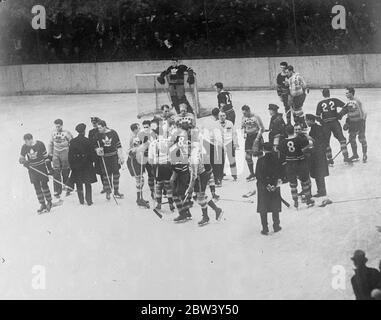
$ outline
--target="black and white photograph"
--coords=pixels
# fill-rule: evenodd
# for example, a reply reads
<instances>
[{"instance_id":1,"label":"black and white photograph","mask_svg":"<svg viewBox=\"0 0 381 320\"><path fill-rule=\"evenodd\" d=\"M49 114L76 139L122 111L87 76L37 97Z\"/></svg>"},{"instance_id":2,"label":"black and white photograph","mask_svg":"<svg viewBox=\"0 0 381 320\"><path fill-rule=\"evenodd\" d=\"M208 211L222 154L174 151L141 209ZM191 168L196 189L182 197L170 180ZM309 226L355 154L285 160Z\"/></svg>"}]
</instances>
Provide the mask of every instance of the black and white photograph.
<instances>
[{"instance_id":1,"label":"black and white photograph","mask_svg":"<svg viewBox=\"0 0 381 320\"><path fill-rule=\"evenodd\" d=\"M134 314L168 317L220 315L234 319L239 316L239 300L381 300L381 18L381 0L0 0L0 135L4 138L0 160L0 300L131 300L148 302ZM183 301L181 310L168 305ZM160 309L153 303L161 300Z\"/></svg>"}]
</instances>

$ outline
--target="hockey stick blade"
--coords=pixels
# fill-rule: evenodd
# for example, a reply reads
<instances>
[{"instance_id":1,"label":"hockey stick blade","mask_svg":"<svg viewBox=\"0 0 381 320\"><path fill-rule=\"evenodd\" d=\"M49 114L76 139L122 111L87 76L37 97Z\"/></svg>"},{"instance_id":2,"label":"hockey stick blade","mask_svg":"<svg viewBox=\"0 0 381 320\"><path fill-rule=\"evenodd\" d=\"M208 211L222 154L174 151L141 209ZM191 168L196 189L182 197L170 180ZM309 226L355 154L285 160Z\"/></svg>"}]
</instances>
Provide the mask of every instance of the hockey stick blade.
<instances>
[{"instance_id":1,"label":"hockey stick blade","mask_svg":"<svg viewBox=\"0 0 381 320\"><path fill-rule=\"evenodd\" d=\"M153 209L153 211L161 220L163 216L157 209Z\"/></svg>"}]
</instances>

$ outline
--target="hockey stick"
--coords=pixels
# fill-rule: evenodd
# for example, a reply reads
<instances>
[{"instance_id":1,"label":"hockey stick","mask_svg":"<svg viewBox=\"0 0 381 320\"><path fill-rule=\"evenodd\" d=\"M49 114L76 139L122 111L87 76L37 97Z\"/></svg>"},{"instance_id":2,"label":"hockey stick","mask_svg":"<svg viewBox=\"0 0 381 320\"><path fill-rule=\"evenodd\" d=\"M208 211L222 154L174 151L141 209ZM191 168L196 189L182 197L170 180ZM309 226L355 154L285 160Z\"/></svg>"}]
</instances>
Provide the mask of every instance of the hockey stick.
<instances>
[{"instance_id":1,"label":"hockey stick","mask_svg":"<svg viewBox=\"0 0 381 320\"><path fill-rule=\"evenodd\" d=\"M288 209L290 206L290 204L280 196L281 201Z\"/></svg>"},{"instance_id":2,"label":"hockey stick","mask_svg":"<svg viewBox=\"0 0 381 320\"><path fill-rule=\"evenodd\" d=\"M31 169L36 172L48 178L49 179L51 177L53 181L63 186L63 187L67 187L68 188L72 190L70 191L73 191L78 192L78 191L74 189L69 186L65 185L63 182L59 181L53 177L46 174L42 172L31 166L29 166L28 169Z\"/></svg>"},{"instance_id":3,"label":"hockey stick","mask_svg":"<svg viewBox=\"0 0 381 320\"><path fill-rule=\"evenodd\" d=\"M223 198L218 199L221 201L235 202L242 203L254 203L254 200L239 200L235 199Z\"/></svg>"},{"instance_id":4,"label":"hockey stick","mask_svg":"<svg viewBox=\"0 0 381 320\"><path fill-rule=\"evenodd\" d=\"M103 165L105 170L106 175L110 188L111 194L112 192L111 187L111 183L108 173L104 158L105 157L101 156ZM113 198L117 205L119 205L119 204L114 194L112 194L113 196ZM98 147L101 148L99 142L100 141L97 141Z\"/></svg>"},{"instance_id":5,"label":"hockey stick","mask_svg":"<svg viewBox=\"0 0 381 320\"><path fill-rule=\"evenodd\" d=\"M381 199L381 196L377 196L379 197L367 198L353 199L347 200L331 201L331 203L328 203L320 205L320 207L324 207L329 204L344 203L350 202L365 201Z\"/></svg>"},{"instance_id":6,"label":"hockey stick","mask_svg":"<svg viewBox=\"0 0 381 320\"><path fill-rule=\"evenodd\" d=\"M331 159L334 160L335 160L340 153L342 153L342 149L340 149L340 151ZM350 142L349 140L346 144L347 147Z\"/></svg>"}]
</instances>

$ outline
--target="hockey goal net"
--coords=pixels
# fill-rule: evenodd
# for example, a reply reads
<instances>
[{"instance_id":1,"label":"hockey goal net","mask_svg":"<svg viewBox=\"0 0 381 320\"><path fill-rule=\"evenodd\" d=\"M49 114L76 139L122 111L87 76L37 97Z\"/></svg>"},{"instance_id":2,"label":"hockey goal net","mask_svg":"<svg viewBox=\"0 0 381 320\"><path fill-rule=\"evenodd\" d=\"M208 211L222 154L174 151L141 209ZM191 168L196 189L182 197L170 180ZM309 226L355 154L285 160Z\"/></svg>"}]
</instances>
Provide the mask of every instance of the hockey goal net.
<instances>
[{"instance_id":1,"label":"hockey goal net","mask_svg":"<svg viewBox=\"0 0 381 320\"><path fill-rule=\"evenodd\" d=\"M136 85L136 97L138 118L151 115L156 114L161 112L161 106L165 104L171 106L171 99L169 94L167 80L164 85L160 84L157 79L160 74L159 72L157 73L140 73L135 75ZM197 79L195 75L195 82L193 85L189 85L187 81L187 74L185 74L184 84L186 97L198 118L200 117L202 112L199 100L199 96L197 86Z\"/></svg>"}]
</instances>

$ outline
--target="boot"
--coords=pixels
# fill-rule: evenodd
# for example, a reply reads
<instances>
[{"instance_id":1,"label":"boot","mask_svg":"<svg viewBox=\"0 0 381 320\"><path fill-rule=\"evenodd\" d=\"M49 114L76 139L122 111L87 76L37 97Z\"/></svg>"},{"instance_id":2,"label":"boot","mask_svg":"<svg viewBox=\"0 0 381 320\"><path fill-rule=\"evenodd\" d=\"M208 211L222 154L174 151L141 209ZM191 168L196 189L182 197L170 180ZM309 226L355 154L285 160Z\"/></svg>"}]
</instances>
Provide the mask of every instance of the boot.
<instances>
[{"instance_id":1,"label":"boot","mask_svg":"<svg viewBox=\"0 0 381 320\"><path fill-rule=\"evenodd\" d=\"M251 174L246 178L247 181L251 181L255 179L255 175L253 173L249 173Z\"/></svg>"}]
</instances>

